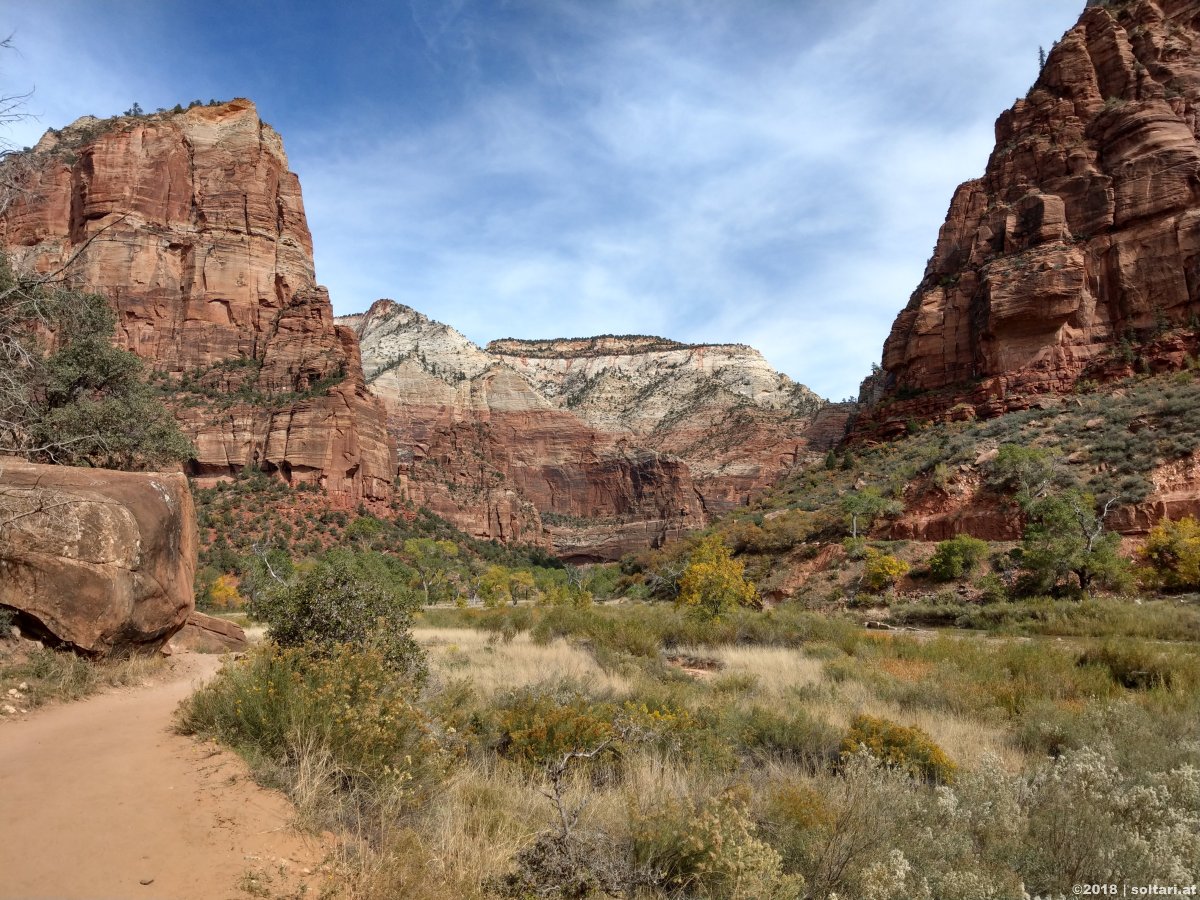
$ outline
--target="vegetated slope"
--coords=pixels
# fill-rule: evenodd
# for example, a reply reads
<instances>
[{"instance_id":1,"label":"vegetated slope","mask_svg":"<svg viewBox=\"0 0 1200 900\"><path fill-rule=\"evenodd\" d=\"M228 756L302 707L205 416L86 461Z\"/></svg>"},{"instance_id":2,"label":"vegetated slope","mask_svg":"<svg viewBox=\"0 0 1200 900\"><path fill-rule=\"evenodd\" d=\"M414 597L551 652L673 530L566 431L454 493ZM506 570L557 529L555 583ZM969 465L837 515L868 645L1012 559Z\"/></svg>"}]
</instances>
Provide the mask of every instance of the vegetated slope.
<instances>
[{"instance_id":1,"label":"vegetated slope","mask_svg":"<svg viewBox=\"0 0 1200 900\"><path fill-rule=\"evenodd\" d=\"M1090 5L1073 28L1052 48L1036 84L996 122L996 144L983 177L962 184L955 193L924 278L897 319L884 348L881 371L864 383L863 398L870 407L855 426L858 437L890 437L902 432L908 419L956 419L1026 408L1036 396L1067 392L1080 380L1102 380L1177 367L1198 345L1192 331L1166 334L1171 328L1195 323L1200 311L1200 146L1196 113L1200 105L1200 5L1192 0L1123 0Z\"/></svg>"},{"instance_id":2,"label":"vegetated slope","mask_svg":"<svg viewBox=\"0 0 1200 900\"><path fill-rule=\"evenodd\" d=\"M359 333L368 382L389 408L389 428L398 442L402 481L411 498L476 535L503 540L534 540L544 526L557 553L578 561L613 559L704 525L710 515L746 501L810 454L823 450L840 437L845 409L829 410L818 397L772 369L750 348L694 347L654 338L495 343L483 351L451 328L392 301L378 301L367 314L340 319Z\"/></svg>"},{"instance_id":3,"label":"vegetated slope","mask_svg":"<svg viewBox=\"0 0 1200 900\"><path fill-rule=\"evenodd\" d=\"M117 335L121 344L152 363L164 393L198 451L192 472L206 483L252 464L281 473L289 481L322 485L346 503L389 499L396 465L385 431L383 408L366 392L353 334L334 325L328 295L315 281L311 243L297 177L290 172L280 136L261 120L250 100L236 101L157 114L98 119L86 117L61 130L49 130L34 149L5 161L5 176L21 188L2 220L3 240L15 262L41 272L56 273L108 297L118 315Z\"/></svg>"},{"instance_id":4,"label":"vegetated slope","mask_svg":"<svg viewBox=\"0 0 1200 900\"><path fill-rule=\"evenodd\" d=\"M842 543L850 536L856 497L879 496L878 511L861 517L858 530L883 552L898 553L920 570L933 552L932 544L964 534L998 544L988 552L1002 554L1024 535L1028 518L1017 498L1018 490L997 459L1006 446L1037 457L1040 469L1034 490L1045 497L1077 489L1094 498L1096 511L1112 500L1103 528L1140 540L1161 520L1200 516L1200 386L1195 368L1173 374L1142 376L1061 397L1043 396L1034 407L984 420L912 425L912 432L884 443L853 445L827 457L825 463L798 470L745 509L735 511L714 525L745 562L765 596L778 600L794 598L821 605L854 594L863 566L846 555L857 549ZM940 586L908 578L899 586L913 598L937 592ZM1020 560L995 559L1014 578Z\"/></svg>"}]
</instances>

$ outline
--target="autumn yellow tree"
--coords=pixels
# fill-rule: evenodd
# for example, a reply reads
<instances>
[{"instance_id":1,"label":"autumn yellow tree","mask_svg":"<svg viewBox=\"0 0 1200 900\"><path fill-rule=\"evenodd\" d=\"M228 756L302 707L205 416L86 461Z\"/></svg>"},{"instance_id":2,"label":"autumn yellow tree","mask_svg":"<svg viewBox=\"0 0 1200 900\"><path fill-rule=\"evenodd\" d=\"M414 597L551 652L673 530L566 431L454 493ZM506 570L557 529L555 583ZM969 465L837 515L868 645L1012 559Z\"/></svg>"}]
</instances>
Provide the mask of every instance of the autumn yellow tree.
<instances>
[{"instance_id":1,"label":"autumn yellow tree","mask_svg":"<svg viewBox=\"0 0 1200 900\"><path fill-rule=\"evenodd\" d=\"M209 590L209 599L213 607L220 610L239 609L244 605L244 601L239 592L234 578L227 573L216 578Z\"/></svg>"},{"instance_id":2,"label":"autumn yellow tree","mask_svg":"<svg viewBox=\"0 0 1200 900\"><path fill-rule=\"evenodd\" d=\"M864 569L864 580L868 589L873 592L878 592L896 585L899 581L910 569L910 564L891 555L883 553L873 548L867 548Z\"/></svg>"},{"instance_id":3,"label":"autumn yellow tree","mask_svg":"<svg viewBox=\"0 0 1200 900\"><path fill-rule=\"evenodd\" d=\"M1142 573L1143 581L1151 588L1170 590L1189 590L1200 587L1200 525L1195 518L1189 516L1176 521L1164 520L1152 529L1138 555L1144 567Z\"/></svg>"},{"instance_id":4,"label":"autumn yellow tree","mask_svg":"<svg viewBox=\"0 0 1200 900\"><path fill-rule=\"evenodd\" d=\"M678 603L693 609L706 618L717 618L738 605L752 605L756 598L755 586L744 578L744 563L733 559L730 551L718 535L711 535L702 540L692 553L687 566L680 577Z\"/></svg>"},{"instance_id":5,"label":"autumn yellow tree","mask_svg":"<svg viewBox=\"0 0 1200 900\"><path fill-rule=\"evenodd\" d=\"M511 589L512 581L512 571L501 565L491 565L478 579L477 586L478 592L486 607L491 608L502 605L512 599Z\"/></svg>"}]
</instances>

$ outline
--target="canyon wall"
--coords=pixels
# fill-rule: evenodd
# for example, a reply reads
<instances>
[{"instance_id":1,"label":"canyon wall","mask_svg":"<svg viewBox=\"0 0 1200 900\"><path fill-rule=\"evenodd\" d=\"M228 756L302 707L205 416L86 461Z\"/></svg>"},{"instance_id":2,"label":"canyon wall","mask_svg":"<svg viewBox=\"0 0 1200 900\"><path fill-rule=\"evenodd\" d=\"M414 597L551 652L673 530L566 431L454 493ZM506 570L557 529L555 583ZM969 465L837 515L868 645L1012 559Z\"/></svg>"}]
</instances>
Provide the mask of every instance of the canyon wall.
<instances>
[{"instance_id":1,"label":"canyon wall","mask_svg":"<svg viewBox=\"0 0 1200 900\"><path fill-rule=\"evenodd\" d=\"M755 350L738 346L693 346L647 337L494 342L482 350L453 329L392 301L379 301L365 314L338 320L358 333L369 386L387 405L389 429L398 444L401 484L410 497L479 537L531 541L544 531L556 553L577 561L608 559L670 539L760 492L801 461L837 443L848 411L826 405L812 393L771 369Z\"/></svg>"},{"instance_id":2,"label":"canyon wall","mask_svg":"<svg viewBox=\"0 0 1200 900\"><path fill-rule=\"evenodd\" d=\"M958 187L922 281L897 319L885 344L881 370L864 383L862 399L868 406L853 428L858 439L901 435L910 420L988 416L1028 407L1038 395L1070 391L1082 378L1099 380L1176 365L1193 350L1200 297L1200 7L1192 0L1112 0L1087 7L1077 25L1053 47L1034 87L996 121L996 145L983 176Z\"/></svg>"},{"instance_id":3,"label":"canyon wall","mask_svg":"<svg viewBox=\"0 0 1200 900\"><path fill-rule=\"evenodd\" d=\"M205 484L253 463L293 481L320 484L349 502L385 500L391 497L395 465L382 406L366 389L353 332L335 326L327 292L316 284L311 243L296 175L290 172L280 136L260 119L251 101L236 100L181 112L100 120L86 117L61 130L50 130L33 150L5 164L22 189L0 219L0 238L18 266L66 277L71 283L105 294L116 311L118 340L149 363L198 455L192 472Z\"/></svg>"}]
</instances>

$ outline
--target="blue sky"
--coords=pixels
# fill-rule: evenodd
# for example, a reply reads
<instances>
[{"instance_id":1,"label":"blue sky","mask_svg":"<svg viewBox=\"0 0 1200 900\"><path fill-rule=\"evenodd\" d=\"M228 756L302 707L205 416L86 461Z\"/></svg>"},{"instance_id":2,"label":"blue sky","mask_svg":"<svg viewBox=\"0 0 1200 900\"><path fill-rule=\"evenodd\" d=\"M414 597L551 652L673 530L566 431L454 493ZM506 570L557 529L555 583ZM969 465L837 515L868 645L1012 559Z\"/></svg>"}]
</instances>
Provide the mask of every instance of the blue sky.
<instances>
[{"instance_id":1,"label":"blue sky","mask_svg":"<svg viewBox=\"0 0 1200 900\"><path fill-rule=\"evenodd\" d=\"M1038 46L1049 47L1077 18L1084 0L412 0L405 2L60 0L0 4L0 31L11 32L18 51L0 57L2 93L35 89L28 108L39 117L9 135L19 146L83 114L112 115L137 101L145 108L246 95L283 135L292 168L301 177L320 281L330 287L336 313L356 312L388 296L454 326L474 340L645 332L687 341L751 343L784 372L834 400L854 394L922 273L956 183L981 174L993 143L993 121L1036 77Z\"/></svg>"}]
</instances>

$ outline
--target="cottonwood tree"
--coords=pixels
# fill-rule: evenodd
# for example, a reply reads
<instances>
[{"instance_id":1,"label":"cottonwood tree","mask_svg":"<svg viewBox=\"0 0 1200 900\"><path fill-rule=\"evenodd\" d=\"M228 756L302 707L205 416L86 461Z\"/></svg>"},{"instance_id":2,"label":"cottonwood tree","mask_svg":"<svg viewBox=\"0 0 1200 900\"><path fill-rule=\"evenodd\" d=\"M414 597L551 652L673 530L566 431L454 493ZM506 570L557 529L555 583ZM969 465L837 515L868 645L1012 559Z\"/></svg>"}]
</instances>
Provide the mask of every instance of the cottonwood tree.
<instances>
[{"instance_id":1,"label":"cottonwood tree","mask_svg":"<svg viewBox=\"0 0 1200 900\"><path fill-rule=\"evenodd\" d=\"M1106 529L1105 522L1120 498L1111 498L1100 506L1092 495L1073 489L1045 495L1028 506L1028 520L1022 544L1022 565L1029 571L1034 589L1051 592L1076 589L1085 595L1096 585L1115 588L1123 586L1129 580L1129 562L1119 554L1120 535Z\"/></svg>"},{"instance_id":2,"label":"cottonwood tree","mask_svg":"<svg viewBox=\"0 0 1200 900\"><path fill-rule=\"evenodd\" d=\"M692 554L680 578L678 604L695 609L703 618L715 619L740 605L752 605L756 598L755 586L744 578L745 564L733 559L730 551L718 535L710 535L701 541Z\"/></svg>"}]
</instances>

